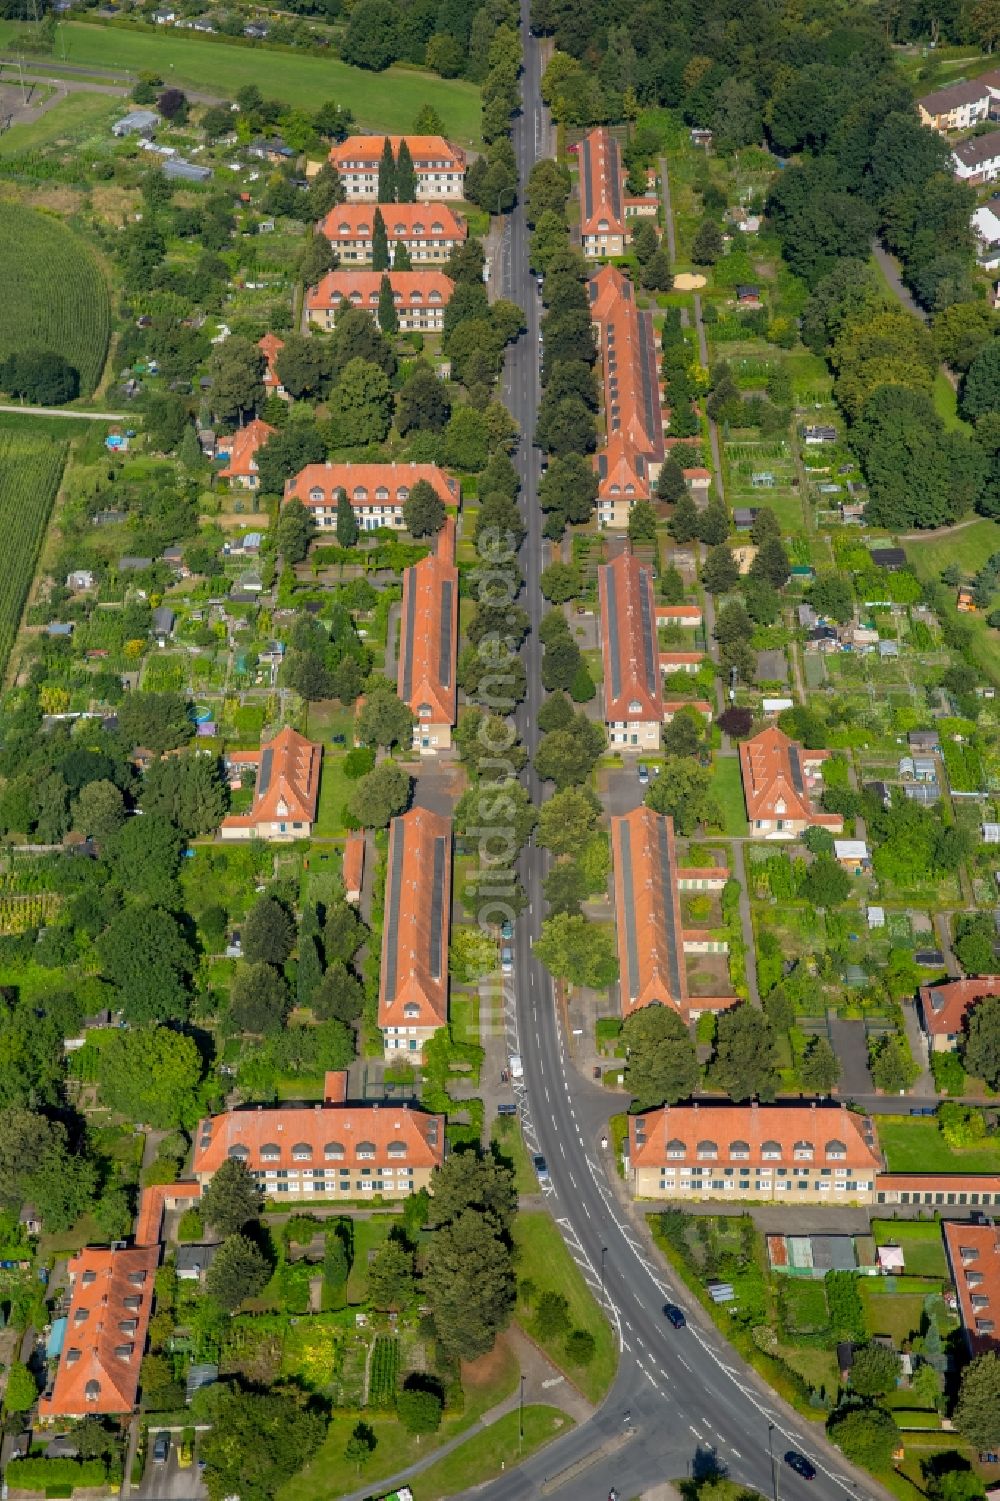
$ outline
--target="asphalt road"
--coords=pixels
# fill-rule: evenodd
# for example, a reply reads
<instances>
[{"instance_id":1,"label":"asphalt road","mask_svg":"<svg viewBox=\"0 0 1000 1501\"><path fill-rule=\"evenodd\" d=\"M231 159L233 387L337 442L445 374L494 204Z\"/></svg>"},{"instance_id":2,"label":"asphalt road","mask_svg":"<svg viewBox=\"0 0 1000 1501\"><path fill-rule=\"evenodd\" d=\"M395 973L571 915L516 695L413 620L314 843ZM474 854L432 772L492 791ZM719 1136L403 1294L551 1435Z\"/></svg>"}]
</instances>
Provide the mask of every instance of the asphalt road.
<instances>
[{"instance_id":1,"label":"asphalt road","mask_svg":"<svg viewBox=\"0 0 1000 1501\"><path fill-rule=\"evenodd\" d=\"M517 1088L527 1143L547 1159L552 1181L545 1187L548 1206L597 1298L603 1298L621 1349L619 1371L611 1393L595 1417L477 1494L492 1501L528 1501L548 1494L602 1501L613 1485L627 1497L661 1480L686 1475L713 1457L734 1479L774 1495L769 1445L769 1422L781 1496L791 1501L810 1496L839 1501L846 1495L885 1496L880 1488L849 1473L841 1455L786 1409L695 1310L685 1330L675 1330L662 1318L664 1301L690 1302L643 1246L617 1202L606 1177L600 1143L610 1111L607 1095L577 1072L567 1056L550 980L531 952L544 910L545 853L531 844L524 853L522 873L531 906L516 924L515 965L507 1011L508 1047L523 1059L524 1077ZM538 743L537 716L542 700L538 625L545 608L538 581L544 561L537 493L541 455L532 442L540 390L538 329L542 309L528 264L528 230L520 203L512 215L500 249L501 295L510 296L525 309L528 330L508 356L504 396L523 434L516 460L522 483L521 501L528 533L520 558L527 578L525 605L533 627L524 649L529 696L517 715L518 730L531 754ZM530 36L524 0L522 26L525 56L522 109L513 136L522 186L533 162L548 150L549 130L541 102L539 44ZM815 1481L806 1483L783 1465L782 1456L791 1447L808 1455L818 1469ZM528 784L535 801L543 801L547 790L529 770Z\"/></svg>"}]
</instances>

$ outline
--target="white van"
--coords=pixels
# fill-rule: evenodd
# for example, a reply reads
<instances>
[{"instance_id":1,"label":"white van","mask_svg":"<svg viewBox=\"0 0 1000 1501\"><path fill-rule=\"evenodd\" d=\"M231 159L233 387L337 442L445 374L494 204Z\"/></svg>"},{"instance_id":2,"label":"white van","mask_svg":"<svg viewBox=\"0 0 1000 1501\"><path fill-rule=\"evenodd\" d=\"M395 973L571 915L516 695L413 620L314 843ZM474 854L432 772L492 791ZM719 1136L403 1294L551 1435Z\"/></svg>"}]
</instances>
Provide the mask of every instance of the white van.
<instances>
[{"instance_id":1,"label":"white van","mask_svg":"<svg viewBox=\"0 0 1000 1501\"><path fill-rule=\"evenodd\" d=\"M510 1057L510 1072L512 1080L519 1080L523 1078L523 1067L520 1055L515 1054Z\"/></svg>"}]
</instances>

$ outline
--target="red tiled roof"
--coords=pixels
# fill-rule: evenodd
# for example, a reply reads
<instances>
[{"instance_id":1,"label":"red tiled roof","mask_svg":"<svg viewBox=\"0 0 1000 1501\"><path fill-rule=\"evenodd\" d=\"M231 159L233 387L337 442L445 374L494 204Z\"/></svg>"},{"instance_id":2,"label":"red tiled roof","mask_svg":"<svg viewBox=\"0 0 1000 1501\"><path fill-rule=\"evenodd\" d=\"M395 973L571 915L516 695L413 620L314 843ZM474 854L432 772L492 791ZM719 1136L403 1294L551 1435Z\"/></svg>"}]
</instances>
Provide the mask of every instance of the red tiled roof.
<instances>
[{"instance_id":1,"label":"red tiled roof","mask_svg":"<svg viewBox=\"0 0 1000 1501\"><path fill-rule=\"evenodd\" d=\"M352 505L361 506L380 503L400 505L406 500L417 482L423 480L430 484L445 504L454 505L460 500L460 484L436 465L427 463L372 463L329 462L307 466L285 482L284 501L297 497L307 506L327 506L335 503L338 492L343 489Z\"/></svg>"},{"instance_id":2,"label":"red tiled roof","mask_svg":"<svg viewBox=\"0 0 1000 1501\"><path fill-rule=\"evenodd\" d=\"M598 495L601 500L625 500L630 501L649 500L652 495L648 464L644 454L634 452L630 443L620 434L613 434L606 446L595 455L593 462L598 475Z\"/></svg>"},{"instance_id":3,"label":"red tiled roof","mask_svg":"<svg viewBox=\"0 0 1000 1501\"><path fill-rule=\"evenodd\" d=\"M604 714L607 721L661 721L662 701L652 571L634 556L622 552L611 563L598 568L604 674Z\"/></svg>"},{"instance_id":4,"label":"red tiled roof","mask_svg":"<svg viewBox=\"0 0 1000 1501\"><path fill-rule=\"evenodd\" d=\"M580 144L578 156L580 179L581 230L584 235L606 232L621 234L625 232L625 220L622 185L622 167L617 143L606 127L600 127L589 132Z\"/></svg>"},{"instance_id":5,"label":"red tiled roof","mask_svg":"<svg viewBox=\"0 0 1000 1501\"><path fill-rule=\"evenodd\" d=\"M246 426L233 435L230 457L225 467L219 471L221 478L244 477L256 472L254 457L258 449L263 446L276 431L274 427L260 419L255 418Z\"/></svg>"},{"instance_id":6,"label":"red tiled roof","mask_svg":"<svg viewBox=\"0 0 1000 1501\"><path fill-rule=\"evenodd\" d=\"M651 462L660 462L665 455L663 403L660 390L655 333L651 313L637 309L629 282L617 272L612 278L603 267L590 281L591 317L597 328L601 347L605 428L609 444L619 435L624 441L626 452L633 463L639 454Z\"/></svg>"},{"instance_id":7,"label":"red tiled roof","mask_svg":"<svg viewBox=\"0 0 1000 1501\"><path fill-rule=\"evenodd\" d=\"M70 1259L68 1266L72 1289L65 1340L50 1398L39 1400L39 1415L45 1417L129 1413L135 1407L142 1357L153 1299L154 1276L159 1257L159 1246L122 1250L85 1248Z\"/></svg>"},{"instance_id":8,"label":"red tiled roof","mask_svg":"<svg viewBox=\"0 0 1000 1501\"><path fill-rule=\"evenodd\" d=\"M797 1160L823 1167L835 1162L850 1169L876 1172L880 1164L876 1151L865 1142L861 1118L840 1105L769 1106L765 1105L700 1104L666 1107L629 1118L630 1157L633 1168L708 1160L752 1166L787 1166ZM796 1144L811 1144L813 1157L795 1159ZM715 1143L717 1158L699 1157L699 1148L705 1152L709 1143Z\"/></svg>"},{"instance_id":9,"label":"red tiled roof","mask_svg":"<svg viewBox=\"0 0 1000 1501\"><path fill-rule=\"evenodd\" d=\"M687 1020L687 990L673 823L643 804L627 815L611 819L611 826L622 1015L626 1017L641 1007L656 1003L668 1006Z\"/></svg>"},{"instance_id":10,"label":"red tiled roof","mask_svg":"<svg viewBox=\"0 0 1000 1501\"><path fill-rule=\"evenodd\" d=\"M453 517L448 517L438 537L437 552L403 571L402 607L397 687L399 696L418 718L430 723L453 725L457 717L457 694L456 671L459 602L458 571L453 561L455 524Z\"/></svg>"},{"instance_id":11,"label":"red tiled roof","mask_svg":"<svg viewBox=\"0 0 1000 1501\"><path fill-rule=\"evenodd\" d=\"M394 156L398 156L400 143L405 140L416 170L435 168L443 163L445 167L464 168L466 160L464 151L452 145L440 135L389 135L388 139ZM354 167L377 168L381 160L386 136L382 134L362 135L351 135L330 149L329 162L341 171Z\"/></svg>"},{"instance_id":12,"label":"red tiled roof","mask_svg":"<svg viewBox=\"0 0 1000 1501\"><path fill-rule=\"evenodd\" d=\"M354 831L348 834L345 844L343 864L343 880L345 891L360 891L362 886L365 860L365 836L363 831Z\"/></svg>"},{"instance_id":13,"label":"red tiled roof","mask_svg":"<svg viewBox=\"0 0 1000 1501\"><path fill-rule=\"evenodd\" d=\"M284 347L284 341L272 332L268 332L258 342L258 347L264 354L267 366L264 378L264 386L269 390L273 390L282 384L275 367L275 362L278 355Z\"/></svg>"},{"instance_id":14,"label":"red tiled roof","mask_svg":"<svg viewBox=\"0 0 1000 1501\"><path fill-rule=\"evenodd\" d=\"M425 1029L445 1025L448 1011L448 950L451 902L452 820L423 808L416 808L392 820L390 828L378 1020L380 1028L412 1026Z\"/></svg>"},{"instance_id":15,"label":"red tiled roof","mask_svg":"<svg viewBox=\"0 0 1000 1501\"><path fill-rule=\"evenodd\" d=\"M921 986L919 992L925 1029L931 1035L953 1036L961 1033L967 1012L979 1001L988 996L1000 995L1000 974L954 980L939 984Z\"/></svg>"},{"instance_id":16,"label":"red tiled roof","mask_svg":"<svg viewBox=\"0 0 1000 1501\"><path fill-rule=\"evenodd\" d=\"M1000 1350L1000 1229L994 1224L974 1224L945 1222L942 1227L960 1305L962 1321L973 1352L978 1355L991 1350Z\"/></svg>"},{"instance_id":17,"label":"red tiled roof","mask_svg":"<svg viewBox=\"0 0 1000 1501\"><path fill-rule=\"evenodd\" d=\"M237 1110L202 1120L196 1131L193 1170L199 1177L213 1174L229 1156L241 1156L250 1171L258 1172L269 1166L289 1168L295 1163L321 1167L331 1162L350 1168L361 1162L384 1166L400 1152L400 1160L413 1167L431 1168L441 1163L444 1149L444 1118L400 1105L349 1106L325 1103L321 1106ZM358 1147L374 1150L374 1157L358 1157Z\"/></svg>"},{"instance_id":18,"label":"red tiled roof","mask_svg":"<svg viewBox=\"0 0 1000 1501\"><path fill-rule=\"evenodd\" d=\"M448 206L439 203L383 204L380 209L390 243L400 240L441 241L464 241L468 232L464 219ZM362 202L336 205L319 224L319 231L335 244L341 240L372 240L374 215L378 205Z\"/></svg>"},{"instance_id":19,"label":"red tiled roof","mask_svg":"<svg viewBox=\"0 0 1000 1501\"><path fill-rule=\"evenodd\" d=\"M966 1174L942 1172L911 1174L889 1173L879 1174L877 1189L891 1192L936 1193L972 1193L983 1192L991 1194L995 1201L1000 1195L1000 1174Z\"/></svg>"},{"instance_id":20,"label":"red tiled roof","mask_svg":"<svg viewBox=\"0 0 1000 1501\"><path fill-rule=\"evenodd\" d=\"M135 1238L135 1245L141 1247L157 1246L161 1239L161 1230L164 1212L168 1202L186 1199L198 1200L201 1194L201 1186L196 1183L184 1182L165 1185L155 1185L143 1188L140 1196Z\"/></svg>"},{"instance_id":21,"label":"red tiled roof","mask_svg":"<svg viewBox=\"0 0 1000 1501\"><path fill-rule=\"evenodd\" d=\"M433 269L423 270L377 272L341 268L327 273L315 287L308 289L305 297L308 310L321 310L338 307L344 299L353 305L377 311L383 274L388 275L396 306L419 308L446 306L452 295L453 283L442 271Z\"/></svg>"},{"instance_id":22,"label":"red tiled roof","mask_svg":"<svg viewBox=\"0 0 1000 1501\"><path fill-rule=\"evenodd\" d=\"M311 822L315 819L322 752L320 747L287 726L262 747L252 812L248 815L223 819L223 827L254 826L261 823L284 822Z\"/></svg>"},{"instance_id":23,"label":"red tiled roof","mask_svg":"<svg viewBox=\"0 0 1000 1501\"><path fill-rule=\"evenodd\" d=\"M806 772L831 754L825 750L806 750L773 725L739 746L743 786L748 818L753 820L803 820L818 826L841 829L844 821L840 815L822 813L813 809Z\"/></svg>"}]
</instances>

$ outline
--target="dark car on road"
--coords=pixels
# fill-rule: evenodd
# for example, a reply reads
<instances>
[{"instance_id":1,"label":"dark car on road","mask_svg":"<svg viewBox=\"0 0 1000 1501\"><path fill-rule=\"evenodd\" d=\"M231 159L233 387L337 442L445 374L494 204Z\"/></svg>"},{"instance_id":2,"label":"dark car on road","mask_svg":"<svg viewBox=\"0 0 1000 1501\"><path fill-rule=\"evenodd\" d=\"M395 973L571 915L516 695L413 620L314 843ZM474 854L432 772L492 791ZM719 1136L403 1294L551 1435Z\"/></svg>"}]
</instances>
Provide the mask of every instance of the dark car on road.
<instances>
[{"instance_id":1,"label":"dark car on road","mask_svg":"<svg viewBox=\"0 0 1000 1501\"><path fill-rule=\"evenodd\" d=\"M157 1437L154 1444L153 1455L153 1462L156 1464L165 1464L168 1458L170 1447L170 1435L162 1431Z\"/></svg>"},{"instance_id":2,"label":"dark car on road","mask_svg":"<svg viewBox=\"0 0 1000 1501\"><path fill-rule=\"evenodd\" d=\"M679 1329L685 1327L686 1322L684 1313L680 1308L675 1305L667 1303L664 1307L664 1316L673 1327Z\"/></svg>"},{"instance_id":3,"label":"dark car on road","mask_svg":"<svg viewBox=\"0 0 1000 1501\"><path fill-rule=\"evenodd\" d=\"M535 1154L532 1159L534 1168L540 1182L544 1184L550 1181L550 1176L546 1160L542 1154Z\"/></svg>"},{"instance_id":4,"label":"dark car on road","mask_svg":"<svg viewBox=\"0 0 1000 1501\"><path fill-rule=\"evenodd\" d=\"M784 1455L784 1463L803 1479L811 1481L816 1477L816 1467L803 1455L796 1451L790 1450Z\"/></svg>"}]
</instances>

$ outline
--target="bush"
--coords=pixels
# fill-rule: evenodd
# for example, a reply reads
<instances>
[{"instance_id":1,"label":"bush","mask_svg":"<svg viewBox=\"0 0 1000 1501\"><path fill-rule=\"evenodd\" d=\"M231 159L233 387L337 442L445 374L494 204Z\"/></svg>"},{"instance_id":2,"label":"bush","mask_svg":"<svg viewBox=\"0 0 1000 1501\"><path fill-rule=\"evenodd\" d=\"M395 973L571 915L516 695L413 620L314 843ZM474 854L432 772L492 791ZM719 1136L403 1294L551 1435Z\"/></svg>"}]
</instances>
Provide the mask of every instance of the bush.
<instances>
[{"instance_id":1,"label":"bush","mask_svg":"<svg viewBox=\"0 0 1000 1501\"><path fill-rule=\"evenodd\" d=\"M592 1361L596 1351L596 1345L594 1337L589 1331L581 1329L574 1329L566 1339L566 1353L568 1358L572 1363L582 1366L588 1366Z\"/></svg>"},{"instance_id":2,"label":"bush","mask_svg":"<svg viewBox=\"0 0 1000 1501\"><path fill-rule=\"evenodd\" d=\"M200 1242L204 1234L204 1222L198 1210L191 1208L184 1212L179 1222L177 1234L179 1242Z\"/></svg>"},{"instance_id":3,"label":"bush","mask_svg":"<svg viewBox=\"0 0 1000 1501\"><path fill-rule=\"evenodd\" d=\"M43 1458L28 1458L12 1461L7 1465L6 1482L13 1488L45 1492L50 1495L60 1494L76 1487L99 1487L104 1485L106 1478L106 1465L100 1460L81 1461L68 1458L47 1459Z\"/></svg>"},{"instance_id":4,"label":"bush","mask_svg":"<svg viewBox=\"0 0 1000 1501\"><path fill-rule=\"evenodd\" d=\"M829 1435L849 1460L871 1470L879 1471L888 1469L899 1442L899 1430L890 1412L872 1406L834 1415L829 1425Z\"/></svg>"}]
</instances>

